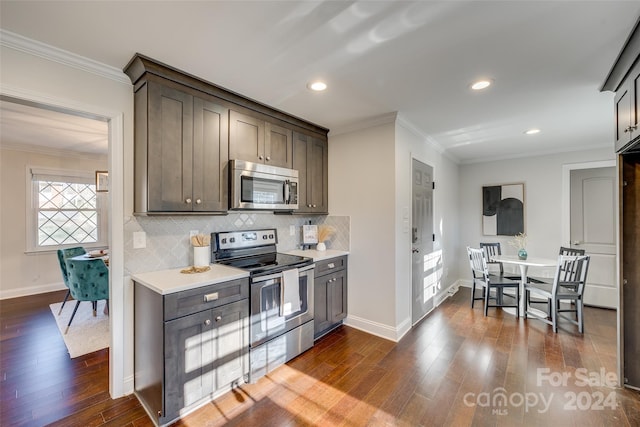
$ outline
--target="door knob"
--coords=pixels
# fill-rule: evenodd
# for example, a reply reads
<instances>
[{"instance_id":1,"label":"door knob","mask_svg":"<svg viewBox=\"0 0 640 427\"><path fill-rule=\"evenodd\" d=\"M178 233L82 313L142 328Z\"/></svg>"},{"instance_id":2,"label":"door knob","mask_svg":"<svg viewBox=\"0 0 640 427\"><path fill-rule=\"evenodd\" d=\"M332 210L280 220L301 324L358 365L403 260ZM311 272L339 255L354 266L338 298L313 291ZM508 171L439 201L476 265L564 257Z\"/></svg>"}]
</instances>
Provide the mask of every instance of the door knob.
<instances>
[{"instance_id":1,"label":"door knob","mask_svg":"<svg viewBox=\"0 0 640 427\"><path fill-rule=\"evenodd\" d=\"M191 198L187 198L185 201L185 203L190 204L192 202Z\"/></svg>"},{"instance_id":2,"label":"door knob","mask_svg":"<svg viewBox=\"0 0 640 427\"><path fill-rule=\"evenodd\" d=\"M196 204L201 204L201 199L196 199Z\"/></svg>"}]
</instances>

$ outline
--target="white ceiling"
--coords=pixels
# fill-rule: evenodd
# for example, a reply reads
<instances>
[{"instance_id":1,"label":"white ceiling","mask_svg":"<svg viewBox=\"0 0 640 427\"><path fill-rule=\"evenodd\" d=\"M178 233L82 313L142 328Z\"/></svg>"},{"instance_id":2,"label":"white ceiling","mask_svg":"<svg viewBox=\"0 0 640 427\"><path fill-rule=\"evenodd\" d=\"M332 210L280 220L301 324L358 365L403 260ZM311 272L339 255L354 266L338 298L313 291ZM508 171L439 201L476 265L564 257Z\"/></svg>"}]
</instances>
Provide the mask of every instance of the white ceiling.
<instances>
[{"instance_id":1,"label":"white ceiling","mask_svg":"<svg viewBox=\"0 0 640 427\"><path fill-rule=\"evenodd\" d=\"M138 52L269 105L340 132L378 116L397 111L405 122L444 150L452 158L462 163L600 147L613 147L613 94L598 91L640 13L640 2L636 1L298 1L89 1L4 1L0 2L0 24L3 29L120 69ZM469 84L480 77L493 79L495 84L481 93L471 93ZM325 93L311 93L305 85L314 78L322 78L330 85ZM535 136L523 135L525 130L536 126L543 131Z\"/></svg>"}]
</instances>

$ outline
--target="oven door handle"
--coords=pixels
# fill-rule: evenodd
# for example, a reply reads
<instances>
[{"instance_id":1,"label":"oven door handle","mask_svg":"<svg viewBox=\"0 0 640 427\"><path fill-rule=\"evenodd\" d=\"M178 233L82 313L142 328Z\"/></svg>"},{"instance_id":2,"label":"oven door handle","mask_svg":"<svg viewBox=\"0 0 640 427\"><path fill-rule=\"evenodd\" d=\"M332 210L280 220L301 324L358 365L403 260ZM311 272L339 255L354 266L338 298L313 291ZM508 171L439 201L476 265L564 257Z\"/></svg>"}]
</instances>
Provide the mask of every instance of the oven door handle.
<instances>
[{"instance_id":1,"label":"oven door handle","mask_svg":"<svg viewBox=\"0 0 640 427\"><path fill-rule=\"evenodd\" d=\"M275 274L268 275L264 276L260 276L255 278L250 279L252 283L261 283L267 281L276 279L280 279L282 277L282 273L277 273ZM315 268L315 264L311 264L311 265L299 268L300 277L301 276L305 276L309 274L309 270L311 270Z\"/></svg>"}]
</instances>

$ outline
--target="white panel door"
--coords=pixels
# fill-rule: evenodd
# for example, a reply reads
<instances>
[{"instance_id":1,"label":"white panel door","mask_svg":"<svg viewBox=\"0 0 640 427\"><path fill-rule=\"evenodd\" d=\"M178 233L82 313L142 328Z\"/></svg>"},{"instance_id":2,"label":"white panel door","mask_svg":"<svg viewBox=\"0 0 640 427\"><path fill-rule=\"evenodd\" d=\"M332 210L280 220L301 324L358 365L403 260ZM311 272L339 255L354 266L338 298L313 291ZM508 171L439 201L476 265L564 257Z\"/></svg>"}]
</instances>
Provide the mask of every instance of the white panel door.
<instances>
[{"instance_id":1,"label":"white panel door","mask_svg":"<svg viewBox=\"0 0 640 427\"><path fill-rule=\"evenodd\" d=\"M600 168L571 170L571 233L570 238L572 247L586 250L586 254L591 256L584 299L585 304L609 308L617 308L617 292L615 276L616 270L615 235L615 188L616 180L614 167L604 167Z\"/></svg>"},{"instance_id":2,"label":"white panel door","mask_svg":"<svg viewBox=\"0 0 640 427\"><path fill-rule=\"evenodd\" d=\"M412 259L413 263L412 274L412 324L416 323L426 315L434 306L433 297L437 290L442 263L439 250L436 254L433 250L433 168L423 163L413 159L412 166Z\"/></svg>"}]
</instances>

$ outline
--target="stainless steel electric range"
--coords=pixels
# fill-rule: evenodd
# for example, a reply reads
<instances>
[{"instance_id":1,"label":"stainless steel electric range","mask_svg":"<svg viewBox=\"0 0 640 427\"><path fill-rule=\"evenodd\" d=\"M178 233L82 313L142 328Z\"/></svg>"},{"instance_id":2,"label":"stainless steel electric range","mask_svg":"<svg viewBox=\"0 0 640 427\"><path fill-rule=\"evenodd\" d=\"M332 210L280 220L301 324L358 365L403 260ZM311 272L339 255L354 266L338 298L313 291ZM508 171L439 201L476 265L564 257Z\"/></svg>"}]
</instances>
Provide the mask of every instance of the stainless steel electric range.
<instances>
[{"instance_id":1,"label":"stainless steel electric range","mask_svg":"<svg viewBox=\"0 0 640 427\"><path fill-rule=\"evenodd\" d=\"M313 326L314 266L312 258L278 253L276 249L277 237L277 229L263 229L261 230L237 231L212 233L212 262L244 269L250 273L250 314L249 381L254 382L262 376L307 350L313 346Z\"/></svg>"}]
</instances>

